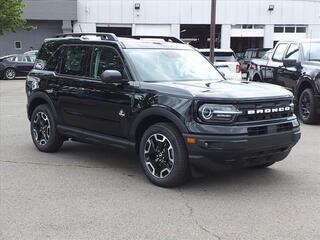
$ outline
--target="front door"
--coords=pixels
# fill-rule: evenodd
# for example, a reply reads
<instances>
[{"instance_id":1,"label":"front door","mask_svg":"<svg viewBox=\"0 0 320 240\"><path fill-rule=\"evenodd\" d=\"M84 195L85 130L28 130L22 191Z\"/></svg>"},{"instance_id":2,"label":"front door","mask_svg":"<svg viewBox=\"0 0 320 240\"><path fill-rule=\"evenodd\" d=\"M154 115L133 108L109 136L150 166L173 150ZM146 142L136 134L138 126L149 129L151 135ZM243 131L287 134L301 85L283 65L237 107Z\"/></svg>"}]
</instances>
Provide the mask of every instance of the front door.
<instances>
[{"instance_id":1,"label":"front door","mask_svg":"<svg viewBox=\"0 0 320 240\"><path fill-rule=\"evenodd\" d=\"M283 66L278 69L278 76L279 82L281 82L283 86L290 90L290 91L294 91L296 85L301 75L301 71L299 67L298 66L288 67ZM285 59L297 60L295 61L299 62L299 48L297 44L291 44L286 52Z\"/></svg>"},{"instance_id":2,"label":"front door","mask_svg":"<svg viewBox=\"0 0 320 240\"><path fill-rule=\"evenodd\" d=\"M122 58L117 50L111 46L103 46L99 47L93 47L91 57L89 79L83 82L83 93L82 98L86 100L82 102L82 108L86 115L86 129L101 133L119 137L125 137L128 131L127 126L130 124L127 124L131 115L131 107L133 103L133 99L136 88L135 82L129 80L126 73ZM126 81L105 83L101 81L100 76L105 70L118 70Z\"/></svg>"}]
</instances>

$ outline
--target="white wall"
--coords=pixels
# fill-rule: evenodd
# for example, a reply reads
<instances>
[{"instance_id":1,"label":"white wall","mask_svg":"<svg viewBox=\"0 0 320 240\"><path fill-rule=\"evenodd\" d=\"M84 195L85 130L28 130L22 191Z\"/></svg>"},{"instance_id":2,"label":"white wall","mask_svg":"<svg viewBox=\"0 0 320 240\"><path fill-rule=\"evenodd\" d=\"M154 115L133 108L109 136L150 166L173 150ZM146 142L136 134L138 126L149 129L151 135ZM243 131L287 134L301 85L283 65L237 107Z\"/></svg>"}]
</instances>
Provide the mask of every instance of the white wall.
<instances>
[{"instance_id":1,"label":"white wall","mask_svg":"<svg viewBox=\"0 0 320 240\"><path fill-rule=\"evenodd\" d=\"M230 47L230 36L256 37L260 36L265 37L264 42L264 47L273 47L273 41L291 38L301 38L305 37L320 38L320 1L311 0L217 0L217 13L216 20L217 24L222 24L222 39L221 43L223 47ZM210 8L211 0L78 0L78 21L74 26L74 32L80 32L80 25L83 32L95 32L96 25L107 24L115 24L119 26L132 26L132 34L147 34L152 35L157 34L172 35L178 37L180 36L180 24L210 24ZM282 34L283 35L273 33L273 29L275 24L299 24L308 25L308 34L302 34L290 35ZM265 25L265 29L231 29L234 24L257 24ZM140 3L140 10L134 10L135 3ZM270 3L275 6L274 11L268 11Z\"/></svg>"},{"instance_id":2,"label":"white wall","mask_svg":"<svg viewBox=\"0 0 320 240\"><path fill-rule=\"evenodd\" d=\"M78 0L78 21L82 23L137 23L144 24L210 24L210 6L211 0ZM217 0L217 24L313 24L320 24L320 2L313 0L221 0ZM135 10L134 5L138 1L141 5L141 10ZM270 12L268 10L270 3L275 5L274 11Z\"/></svg>"}]
</instances>

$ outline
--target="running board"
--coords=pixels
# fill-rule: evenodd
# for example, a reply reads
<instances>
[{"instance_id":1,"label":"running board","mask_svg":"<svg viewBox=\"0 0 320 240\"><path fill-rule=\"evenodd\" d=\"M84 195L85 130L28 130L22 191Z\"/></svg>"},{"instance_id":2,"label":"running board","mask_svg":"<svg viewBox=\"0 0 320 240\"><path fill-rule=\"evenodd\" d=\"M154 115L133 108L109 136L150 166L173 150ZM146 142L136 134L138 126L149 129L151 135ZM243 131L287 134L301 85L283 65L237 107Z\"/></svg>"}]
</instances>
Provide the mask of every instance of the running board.
<instances>
[{"instance_id":1,"label":"running board","mask_svg":"<svg viewBox=\"0 0 320 240\"><path fill-rule=\"evenodd\" d=\"M61 125L57 125L58 132L62 135L72 139L80 142L91 143L96 143L104 145L115 145L121 147L128 147L133 150L135 149L135 143L123 138L107 135L87 130L71 127Z\"/></svg>"}]
</instances>

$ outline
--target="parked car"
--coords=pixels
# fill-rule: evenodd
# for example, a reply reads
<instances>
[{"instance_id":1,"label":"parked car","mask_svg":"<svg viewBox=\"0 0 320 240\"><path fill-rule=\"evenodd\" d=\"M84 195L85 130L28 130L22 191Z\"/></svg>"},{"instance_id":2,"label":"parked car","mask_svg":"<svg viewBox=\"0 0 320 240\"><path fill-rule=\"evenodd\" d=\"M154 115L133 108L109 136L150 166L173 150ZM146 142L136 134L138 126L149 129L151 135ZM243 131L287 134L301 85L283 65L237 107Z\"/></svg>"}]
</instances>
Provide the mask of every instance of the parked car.
<instances>
[{"instance_id":1,"label":"parked car","mask_svg":"<svg viewBox=\"0 0 320 240\"><path fill-rule=\"evenodd\" d=\"M0 59L0 78L9 79L7 80L12 80L19 76L26 76L33 67L36 56L34 55L30 55L23 54L19 55L13 55L2 57Z\"/></svg>"},{"instance_id":2,"label":"parked car","mask_svg":"<svg viewBox=\"0 0 320 240\"><path fill-rule=\"evenodd\" d=\"M215 54L214 52L215 57L214 66L224 75L226 79L231 80L237 80L241 81L242 80L241 67L239 63L237 62L235 53L230 49L215 49ZM208 60L210 56L210 49L199 49L199 52L204 55Z\"/></svg>"},{"instance_id":3,"label":"parked car","mask_svg":"<svg viewBox=\"0 0 320 240\"><path fill-rule=\"evenodd\" d=\"M30 55L35 55L35 57L38 53L38 50L31 50L26 52L23 54Z\"/></svg>"},{"instance_id":4,"label":"parked car","mask_svg":"<svg viewBox=\"0 0 320 240\"><path fill-rule=\"evenodd\" d=\"M267 51L263 57L259 59L253 59L250 64L248 70L248 80L251 81L260 81L261 79L268 78L272 78L273 76L272 70L264 68L264 66L266 66L268 62L271 58L272 57L273 49L272 49L268 51ZM261 67L256 67L259 66Z\"/></svg>"},{"instance_id":5,"label":"parked car","mask_svg":"<svg viewBox=\"0 0 320 240\"><path fill-rule=\"evenodd\" d=\"M250 64L253 59L257 59L262 58L265 54L266 52L270 50L270 48L251 48L253 49L248 49L246 50L244 55L242 59L238 59L238 60L241 65L242 74L243 73L248 73L248 68Z\"/></svg>"},{"instance_id":6,"label":"parked car","mask_svg":"<svg viewBox=\"0 0 320 240\"><path fill-rule=\"evenodd\" d=\"M319 121L320 113L320 40L303 40L301 41L279 42L276 46L271 58L266 61L252 61L252 74L250 74L250 80L257 81L266 82L280 85L288 89L294 93L298 114L300 118L304 123L311 124Z\"/></svg>"},{"instance_id":7,"label":"parked car","mask_svg":"<svg viewBox=\"0 0 320 240\"><path fill-rule=\"evenodd\" d=\"M64 141L73 140L87 143L117 145L137 152L145 174L153 184L165 187L177 186L185 182L191 174L195 174L201 169L215 168L218 166L264 168L286 158L300 137L299 123L293 112L293 96L291 92L279 86L262 83L231 81L225 80L212 64L203 57L198 51L174 38L164 38L171 42L145 41L142 36L138 39L120 38L108 33L94 35L83 33L62 35L45 41L38 55L34 69L29 74L26 81L27 105L27 113L30 120L31 136L36 147L43 152L54 152L60 149ZM90 40L89 35L97 37Z\"/></svg>"}]
</instances>

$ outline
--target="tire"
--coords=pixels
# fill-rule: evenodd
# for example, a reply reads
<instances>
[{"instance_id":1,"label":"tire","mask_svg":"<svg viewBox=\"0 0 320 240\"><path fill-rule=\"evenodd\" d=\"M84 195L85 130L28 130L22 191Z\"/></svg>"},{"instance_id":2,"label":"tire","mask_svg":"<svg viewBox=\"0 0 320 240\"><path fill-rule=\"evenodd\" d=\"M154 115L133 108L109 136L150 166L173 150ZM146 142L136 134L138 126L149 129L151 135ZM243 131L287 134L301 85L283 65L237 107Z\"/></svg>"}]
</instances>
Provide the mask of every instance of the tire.
<instances>
[{"instance_id":1,"label":"tire","mask_svg":"<svg viewBox=\"0 0 320 240\"><path fill-rule=\"evenodd\" d=\"M255 74L253 78L253 81L258 82L262 81L261 80L258 74Z\"/></svg>"},{"instance_id":2,"label":"tire","mask_svg":"<svg viewBox=\"0 0 320 240\"><path fill-rule=\"evenodd\" d=\"M4 78L8 80L14 80L16 76L16 71L12 68L7 68L4 73Z\"/></svg>"},{"instance_id":3,"label":"tire","mask_svg":"<svg viewBox=\"0 0 320 240\"><path fill-rule=\"evenodd\" d=\"M258 169L267 168L275 163L276 162L270 162L268 163L262 164L260 165L256 165L249 168L253 169Z\"/></svg>"},{"instance_id":4,"label":"tire","mask_svg":"<svg viewBox=\"0 0 320 240\"><path fill-rule=\"evenodd\" d=\"M299 98L298 111L299 117L302 121L303 123L308 124L313 124L317 122L318 118L317 114L316 113L316 109L314 95L312 89L308 88L301 93L301 94Z\"/></svg>"},{"instance_id":5,"label":"tire","mask_svg":"<svg viewBox=\"0 0 320 240\"><path fill-rule=\"evenodd\" d=\"M50 106L46 104L40 105L36 107L31 116L30 127L32 139L35 145L39 151L44 152L54 152L58 151L61 147L63 143L63 139L57 132L55 120L52 113Z\"/></svg>"},{"instance_id":6,"label":"tire","mask_svg":"<svg viewBox=\"0 0 320 240\"><path fill-rule=\"evenodd\" d=\"M173 124L167 123L158 123L148 128L144 133L141 139L139 149L139 157L145 174L150 181L157 186L169 188L170 187L176 187L181 185L187 181L190 175L188 160L188 155L185 143L180 133Z\"/></svg>"}]
</instances>

